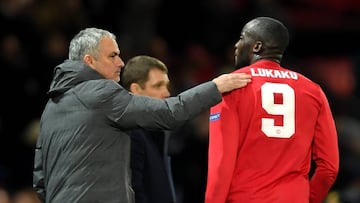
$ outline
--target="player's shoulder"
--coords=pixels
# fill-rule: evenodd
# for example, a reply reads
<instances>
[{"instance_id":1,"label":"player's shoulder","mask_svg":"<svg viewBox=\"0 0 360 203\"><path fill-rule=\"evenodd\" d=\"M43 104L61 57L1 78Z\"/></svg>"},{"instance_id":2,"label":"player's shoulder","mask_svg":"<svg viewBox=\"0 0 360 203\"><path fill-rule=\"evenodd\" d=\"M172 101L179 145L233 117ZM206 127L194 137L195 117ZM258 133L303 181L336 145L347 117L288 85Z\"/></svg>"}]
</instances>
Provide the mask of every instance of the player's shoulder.
<instances>
[{"instance_id":1,"label":"player's shoulder","mask_svg":"<svg viewBox=\"0 0 360 203\"><path fill-rule=\"evenodd\" d=\"M299 80L300 80L307 85L312 86L315 88L319 88L321 86L318 83L308 77L309 76L304 75L301 73L294 71L298 76Z\"/></svg>"}]
</instances>

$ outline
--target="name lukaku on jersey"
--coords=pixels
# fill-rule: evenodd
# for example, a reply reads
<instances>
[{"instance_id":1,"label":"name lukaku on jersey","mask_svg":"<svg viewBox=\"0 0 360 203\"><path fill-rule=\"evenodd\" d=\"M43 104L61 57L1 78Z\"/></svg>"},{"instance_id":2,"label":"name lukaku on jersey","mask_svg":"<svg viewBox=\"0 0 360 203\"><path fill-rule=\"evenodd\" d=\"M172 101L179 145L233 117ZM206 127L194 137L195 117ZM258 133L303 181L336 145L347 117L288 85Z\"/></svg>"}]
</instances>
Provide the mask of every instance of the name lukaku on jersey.
<instances>
[{"instance_id":1,"label":"name lukaku on jersey","mask_svg":"<svg viewBox=\"0 0 360 203\"><path fill-rule=\"evenodd\" d=\"M279 78L292 79L297 80L298 78L298 77L297 73L290 71L280 70L276 70L260 68L250 68L251 75L254 76L262 77Z\"/></svg>"}]
</instances>

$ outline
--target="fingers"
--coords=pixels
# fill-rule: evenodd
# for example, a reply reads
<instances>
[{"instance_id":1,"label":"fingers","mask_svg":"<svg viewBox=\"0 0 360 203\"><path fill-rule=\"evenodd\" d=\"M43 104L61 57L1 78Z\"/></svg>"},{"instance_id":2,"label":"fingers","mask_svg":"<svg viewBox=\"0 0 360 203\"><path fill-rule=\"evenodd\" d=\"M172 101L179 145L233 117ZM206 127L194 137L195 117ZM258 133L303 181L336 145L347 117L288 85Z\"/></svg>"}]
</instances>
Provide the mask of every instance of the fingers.
<instances>
[{"instance_id":1,"label":"fingers","mask_svg":"<svg viewBox=\"0 0 360 203\"><path fill-rule=\"evenodd\" d=\"M228 75L233 75L233 76L242 78L243 79L250 79L251 81L251 75L250 74L242 73L233 73Z\"/></svg>"},{"instance_id":2,"label":"fingers","mask_svg":"<svg viewBox=\"0 0 360 203\"><path fill-rule=\"evenodd\" d=\"M233 77L234 82L237 83L237 82L243 84L243 83L247 84L247 83L251 82L251 75L243 73L232 73L234 74L229 74L230 77Z\"/></svg>"},{"instance_id":3,"label":"fingers","mask_svg":"<svg viewBox=\"0 0 360 203\"><path fill-rule=\"evenodd\" d=\"M251 75L243 73L231 73L229 74L225 74L221 75L213 80L217 86L219 91L222 93L234 90L234 89L241 88L245 86L250 82L251 82Z\"/></svg>"},{"instance_id":4,"label":"fingers","mask_svg":"<svg viewBox=\"0 0 360 203\"><path fill-rule=\"evenodd\" d=\"M251 75L243 73L233 73L235 74L231 74L237 78L235 78L235 85L239 85L235 87L240 88L246 86L250 81L251 83ZM239 76L237 77L235 76Z\"/></svg>"}]
</instances>

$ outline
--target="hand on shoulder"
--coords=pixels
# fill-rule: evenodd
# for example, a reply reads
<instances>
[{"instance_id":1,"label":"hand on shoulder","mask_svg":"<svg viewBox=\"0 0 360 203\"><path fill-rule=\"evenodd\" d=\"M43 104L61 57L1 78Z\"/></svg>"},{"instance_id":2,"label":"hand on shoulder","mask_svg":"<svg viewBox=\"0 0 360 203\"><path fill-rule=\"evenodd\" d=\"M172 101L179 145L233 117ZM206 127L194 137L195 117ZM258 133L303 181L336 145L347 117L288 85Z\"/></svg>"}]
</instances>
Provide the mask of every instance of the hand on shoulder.
<instances>
[{"instance_id":1,"label":"hand on shoulder","mask_svg":"<svg viewBox=\"0 0 360 203\"><path fill-rule=\"evenodd\" d=\"M228 92L238 88L241 88L245 86L250 82L251 82L251 75L244 73L229 73L227 74L223 74L217 77L212 80L217 86L218 90L222 93Z\"/></svg>"}]
</instances>

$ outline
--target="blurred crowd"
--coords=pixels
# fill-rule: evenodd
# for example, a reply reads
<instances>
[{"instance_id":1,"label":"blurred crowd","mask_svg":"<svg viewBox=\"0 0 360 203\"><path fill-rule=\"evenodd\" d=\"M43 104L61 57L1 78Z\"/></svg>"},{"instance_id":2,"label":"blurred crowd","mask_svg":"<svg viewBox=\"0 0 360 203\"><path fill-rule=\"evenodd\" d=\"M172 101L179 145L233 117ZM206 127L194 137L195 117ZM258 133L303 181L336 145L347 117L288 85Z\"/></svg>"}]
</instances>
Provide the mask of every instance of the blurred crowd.
<instances>
[{"instance_id":1,"label":"blurred crowd","mask_svg":"<svg viewBox=\"0 0 360 203\"><path fill-rule=\"evenodd\" d=\"M0 203L37 203L32 190L32 177L33 157L41 113L47 99L46 95L52 75L53 68L67 57L69 41L81 29L87 27L96 27L106 29L116 34L122 57L125 61L132 56L144 54L159 58L168 65L171 84L171 90L173 95L202 82L207 81L222 73L234 71L234 43L238 40L243 24L256 16L270 16L282 20L290 28L291 42L282 64L304 74L320 84L326 92L335 117L339 135L340 157L340 173L326 203L360 203L360 85L360 40L360 1L356 0L200 0L167 1L163 0L62 0L0 0L0 59L1 77L0 144ZM172 155L173 173L179 203L198 203L203 201L206 181L207 159L208 117L206 112L173 132L170 151Z\"/></svg>"}]
</instances>

